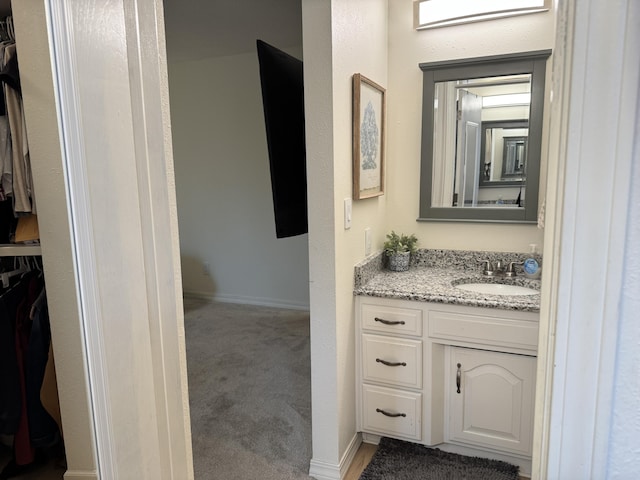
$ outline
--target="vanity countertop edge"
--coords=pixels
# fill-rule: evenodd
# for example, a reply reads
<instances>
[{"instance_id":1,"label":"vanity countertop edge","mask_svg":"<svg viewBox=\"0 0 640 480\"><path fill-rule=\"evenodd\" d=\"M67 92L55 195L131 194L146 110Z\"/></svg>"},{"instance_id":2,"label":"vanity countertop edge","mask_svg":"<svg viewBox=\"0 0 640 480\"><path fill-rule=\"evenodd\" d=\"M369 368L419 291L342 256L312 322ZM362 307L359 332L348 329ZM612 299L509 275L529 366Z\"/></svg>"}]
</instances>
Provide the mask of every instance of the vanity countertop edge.
<instances>
[{"instance_id":1,"label":"vanity countertop edge","mask_svg":"<svg viewBox=\"0 0 640 480\"><path fill-rule=\"evenodd\" d=\"M354 295L396 299L520 311L539 312L540 304L540 294L528 295L495 295L471 292L456 288L455 285L465 283L501 283L529 287L540 291L540 280L532 280L521 275L510 278L484 276L480 266L483 260L495 261L500 258L503 262L520 261L532 254L514 253L437 250L420 249L413 257L410 269L404 272L395 272L384 269L382 252L372 256L354 267ZM536 254L539 263L543 259Z\"/></svg>"}]
</instances>

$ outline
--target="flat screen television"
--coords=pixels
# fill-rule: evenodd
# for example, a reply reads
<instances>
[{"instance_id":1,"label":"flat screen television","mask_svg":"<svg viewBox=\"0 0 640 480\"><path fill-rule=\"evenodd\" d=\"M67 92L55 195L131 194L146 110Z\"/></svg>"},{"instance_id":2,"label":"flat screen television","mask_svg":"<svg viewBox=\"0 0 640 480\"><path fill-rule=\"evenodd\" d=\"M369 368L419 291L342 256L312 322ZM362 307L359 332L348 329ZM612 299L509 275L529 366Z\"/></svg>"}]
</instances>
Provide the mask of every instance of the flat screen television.
<instances>
[{"instance_id":1,"label":"flat screen television","mask_svg":"<svg viewBox=\"0 0 640 480\"><path fill-rule=\"evenodd\" d=\"M276 236L281 238L308 233L307 210L305 128L303 73L303 65L302 61L258 39L257 46L270 169Z\"/></svg>"}]
</instances>

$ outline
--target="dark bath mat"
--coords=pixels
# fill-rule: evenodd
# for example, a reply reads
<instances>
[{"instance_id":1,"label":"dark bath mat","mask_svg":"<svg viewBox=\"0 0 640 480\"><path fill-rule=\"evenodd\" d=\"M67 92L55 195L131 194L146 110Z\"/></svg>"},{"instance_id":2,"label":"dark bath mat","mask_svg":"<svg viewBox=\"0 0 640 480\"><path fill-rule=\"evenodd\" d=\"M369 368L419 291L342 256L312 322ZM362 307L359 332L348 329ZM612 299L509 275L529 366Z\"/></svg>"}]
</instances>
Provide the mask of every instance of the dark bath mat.
<instances>
[{"instance_id":1,"label":"dark bath mat","mask_svg":"<svg viewBox=\"0 0 640 480\"><path fill-rule=\"evenodd\" d=\"M519 467L500 461L475 457L464 456L439 450L408 442L383 437L371 461L360 476L360 480L518 480Z\"/></svg>"}]
</instances>

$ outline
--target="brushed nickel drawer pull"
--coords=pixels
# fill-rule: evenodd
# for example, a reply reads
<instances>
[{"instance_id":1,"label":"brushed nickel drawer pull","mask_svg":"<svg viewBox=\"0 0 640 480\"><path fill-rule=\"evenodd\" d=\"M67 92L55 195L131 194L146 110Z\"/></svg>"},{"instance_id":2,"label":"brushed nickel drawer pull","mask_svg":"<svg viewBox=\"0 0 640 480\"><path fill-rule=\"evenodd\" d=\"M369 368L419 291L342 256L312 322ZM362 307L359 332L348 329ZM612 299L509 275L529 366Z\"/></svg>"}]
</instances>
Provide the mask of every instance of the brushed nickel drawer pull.
<instances>
[{"instance_id":1,"label":"brushed nickel drawer pull","mask_svg":"<svg viewBox=\"0 0 640 480\"><path fill-rule=\"evenodd\" d=\"M400 417L406 417L406 414L404 413L389 413L381 409L377 408L376 407L376 412L380 413L388 417L393 417L391 418Z\"/></svg>"},{"instance_id":2,"label":"brushed nickel drawer pull","mask_svg":"<svg viewBox=\"0 0 640 480\"><path fill-rule=\"evenodd\" d=\"M461 384L461 363L458 363L457 366L456 380L457 392L459 395L461 392L460 388Z\"/></svg>"},{"instance_id":3,"label":"brushed nickel drawer pull","mask_svg":"<svg viewBox=\"0 0 640 480\"><path fill-rule=\"evenodd\" d=\"M379 358L376 358L376 362L378 363L382 363L384 365L394 367L401 366L405 366L408 365L404 362L390 362L383 360Z\"/></svg>"},{"instance_id":4,"label":"brushed nickel drawer pull","mask_svg":"<svg viewBox=\"0 0 640 480\"><path fill-rule=\"evenodd\" d=\"M386 325L405 325L405 321L392 321L386 320L376 317L374 317L374 321L382 323Z\"/></svg>"}]
</instances>

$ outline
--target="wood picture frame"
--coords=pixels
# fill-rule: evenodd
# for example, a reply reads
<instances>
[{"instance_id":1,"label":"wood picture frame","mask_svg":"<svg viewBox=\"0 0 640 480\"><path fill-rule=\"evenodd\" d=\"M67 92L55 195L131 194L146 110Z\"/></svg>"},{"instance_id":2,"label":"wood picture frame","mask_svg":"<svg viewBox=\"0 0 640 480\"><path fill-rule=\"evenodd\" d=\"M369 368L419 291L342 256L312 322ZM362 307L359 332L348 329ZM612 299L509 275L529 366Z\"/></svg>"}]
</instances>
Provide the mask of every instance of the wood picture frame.
<instances>
[{"instance_id":1,"label":"wood picture frame","mask_svg":"<svg viewBox=\"0 0 640 480\"><path fill-rule=\"evenodd\" d=\"M353 198L357 200L384 195L385 143L386 90L381 86L357 72L353 77Z\"/></svg>"}]
</instances>

